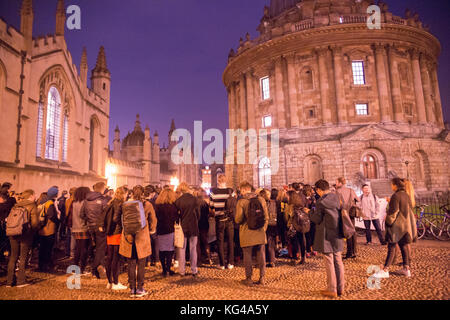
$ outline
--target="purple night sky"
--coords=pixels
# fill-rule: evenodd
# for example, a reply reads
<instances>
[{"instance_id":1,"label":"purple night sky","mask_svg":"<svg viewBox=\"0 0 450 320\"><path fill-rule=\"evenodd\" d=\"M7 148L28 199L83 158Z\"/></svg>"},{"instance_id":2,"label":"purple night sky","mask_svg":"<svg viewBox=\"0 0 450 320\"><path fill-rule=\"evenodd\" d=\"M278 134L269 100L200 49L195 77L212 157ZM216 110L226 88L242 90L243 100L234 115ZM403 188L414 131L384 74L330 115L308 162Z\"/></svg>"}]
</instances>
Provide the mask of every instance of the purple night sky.
<instances>
[{"instance_id":1,"label":"purple night sky","mask_svg":"<svg viewBox=\"0 0 450 320\"><path fill-rule=\"evenodd\" d=\"M111 143L114 129L119 124L122 138L134 128L135 114L140 113L143 129L148 123L152 135L157 129L161 144L169 142L167 136L171 119L175 118L176 127L192 130L194 120L203 120L203 130L210 128L226 129L228 125L227 98L226 91L222 83L222 73L226 65L229 50L238 46L239 38L250 32L252 39L258 35L256 29L263 14L263 7L271 0L94 0L65 0L65 6L75 4L80 6L82 15L80 31L66 30L66 39L75 63L78 67L83 46L87 47L89 68L94 68L100 44L105 46L108 67L112 74L110 136ZM440 60L439 76L443 107L446 121L450 121L450 22L450 0L387 0L390 12L403 17L406 8L419 13L424 24L430 24L431 32L441 41L442 53ZM34 36L54 33L55 23L56 0L34 0ZM21 0L0 0L0 16L18 29L20 25L19 13Z\"/></svg>"}]
</instances>

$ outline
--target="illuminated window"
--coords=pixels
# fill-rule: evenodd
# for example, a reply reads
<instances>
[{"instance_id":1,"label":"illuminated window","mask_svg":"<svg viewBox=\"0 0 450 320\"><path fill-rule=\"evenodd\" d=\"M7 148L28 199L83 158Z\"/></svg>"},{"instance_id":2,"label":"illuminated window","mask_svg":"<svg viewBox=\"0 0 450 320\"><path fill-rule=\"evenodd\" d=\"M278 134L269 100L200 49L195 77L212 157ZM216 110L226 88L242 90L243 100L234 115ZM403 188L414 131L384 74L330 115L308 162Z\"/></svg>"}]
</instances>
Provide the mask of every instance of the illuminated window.
<instances>
[{"instance_id":1,"label":"illuminated window","mask_svg":"<svg viewBox=\"0 0 450 320\"><path fill-rule=\"evenodd\" d=\"M261 81L261 86L262 100L265 100L270 99L270 84L269 77L263 77L265 78L261 78L260 83Z\"/></svg>"},{"instance_id":2,"label":"illuminated window","mask_svg":"<svg viewBox=\"0 0 450 320\"><path fill-rule=\"evenodd\" d=\"M343 17L340 17L339 20L341 24L345 21L344 20Z\"/></svg>"},{"instance_id":3,"label":"illuminated window","mask_svg":"<svg viewBox=\"0 0 450 320\"><path fill-rule=\"evenodd\" d=\"M44 107L42 102L39 103L38 112L38 116L37 121L38 119L37 128L36 155L37 157L41 157L42 155L42 135L43 129L44 111Z\"/></svg>"},{"instance_id":4,"label":"illuminated window","mask_svg":"<svg viewBox=\"0 0 450 320\"><path fill-rule=\"evenodd\" d=\"M352 63L352 67L354 84L357 85L364 85L365 83L364 64L364 62L362 61L353 61Z\"/></svg>"},{"instance_id":5,"label":"illuminated window","mask_svg":"<svg viewBox=\"0 0 450 320\"><path fill-rule=\"evenodd\" d=\"M368 104L356 104L356 114L361 116L362 115L366 115L370 114L368 112Z\"/></svg>"},{"instance_id":6,"label":"illuminated window","mask_svg":"<svg viewBox=\"0 0 450 320\"><path fill-rule=\"evenodd\" d=\"M61 110L61 100L60 95L58 91L55 87L51 87L48 94L47 114L46 129L46 139L45 158L52 160L59 160L59 148L60 132Z\"/></svg>"},{"instance_id":7,"label":"illuminated window","mask_svg":"<svg viewBox=\"0 0 450 320\"><path fill-rule=\"evenodd\" d=\"M272 117L269 115L263 117L262 122L263 128L267 128L272 126Z\"/></svg>"},{"instance_id":8,"label":"illuminated window","mask_svg":"<svg viewBox=\"0 0 450 320\"><path fill-rule=\"evenodd\" d=\"M66 114L64 115L63 128L63 137L62 144L63 142L62 153L62 160L63 162L67 162L68 141L68 124L69 126L68 119L68 115Z\"/></svg>"}]
</instances>

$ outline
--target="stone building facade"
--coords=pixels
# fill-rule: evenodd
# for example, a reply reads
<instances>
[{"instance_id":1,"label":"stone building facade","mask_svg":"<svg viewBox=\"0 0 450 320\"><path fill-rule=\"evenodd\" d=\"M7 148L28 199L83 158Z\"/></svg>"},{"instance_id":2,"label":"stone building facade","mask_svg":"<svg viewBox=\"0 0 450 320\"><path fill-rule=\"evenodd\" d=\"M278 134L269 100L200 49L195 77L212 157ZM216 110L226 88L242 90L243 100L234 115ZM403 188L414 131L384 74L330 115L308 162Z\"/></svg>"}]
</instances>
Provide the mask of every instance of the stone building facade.
<instances>
[{"instance_id":1,"label":"stone building facade","mask_svg":"<svg viewBox=\"0 0 450 320\"><path fill-rule=\"evenodd\" d=\"M12 182L14 190L21 191L30 187L37 192L46 190L53 185L58 185L62 189L83 185L91 186L96 182L105 180L105 165L108 155L108 142L111 74L107 67L104 47L100 47L95 68L91 71L91 88L87 86L88 75L87 52L84 48L79 72L73 62L64 37L65 18L65 8L62 0L57 1L55 35L33 38L33 27L34 13L32 0L23 0L21 9L20 31L0 19L0 113L2 117L0 123L1 141L0 164L0 181Z\"/></svg>"},{"instance_id":2,"label":"stone building facade","mask_svg":"<svg viewBox=\"0 0 450 320\"><path fill-rule=\"evenodd\" d=\"M229 99L229 127L233 129L280 129L279 171L272 173L270 159L259 157L255 163L244 165L227 165L226 171L229 183L235 185L246 179L259 186L276 187L297 181L313 183L321 177L333 182L338 176L345 176L355 187L367 182L386 191L388 179L393 176L411 177L419 193L449 189L449 133L444 124L437 72L441 47L439 42L420 21L418 16L407 11L404 19L389 12L387 4L381 3L381 29L369 29L367 9L371 2L366 0L272 0L269 7L264 7L264 15L258 28L260 35L255 39L241 39L237 51L232 49L223 76Z\"/></svg>"}]
</instances>

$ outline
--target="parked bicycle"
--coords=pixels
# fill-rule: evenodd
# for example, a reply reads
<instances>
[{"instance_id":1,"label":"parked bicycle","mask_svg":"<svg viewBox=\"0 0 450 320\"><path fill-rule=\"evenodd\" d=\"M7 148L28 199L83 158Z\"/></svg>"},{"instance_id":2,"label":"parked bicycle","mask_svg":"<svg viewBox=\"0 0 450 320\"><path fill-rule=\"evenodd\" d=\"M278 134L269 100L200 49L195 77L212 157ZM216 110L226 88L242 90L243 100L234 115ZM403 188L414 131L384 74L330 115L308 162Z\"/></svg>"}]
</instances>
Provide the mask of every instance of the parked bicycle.
<instances>
[{"instance_id":1,"label":"parked bicycle","mask_svg":"<svg viewBox=\"0 0 450 320\"><path fill-rule=\"evenodd\" d=\"M430 234L435 238L442 241L449 240L450 238L450 220L449 205L441 206L439 211L445 211L445 215L439 214L426 213L425 209L430 206L426 205L419 205L415 207L416 211L419 211L417 219L417 225L418 239L421 239L425 237L425 235Z\"/></svg>"},{"instance_id":2,"label":"parked bicycle","mask_svg":"<svg viewBox=\"0 0 450 320\"><path fill-rule=\"evenodd\" d=\"M436 239L443 241L449 240L450 238L450 204L446 205L442 206L441 205L440 210L444 212L443 217L443 219L434 224L433 223L430 227L431 232Z\"/></svg>"}]
</instances>

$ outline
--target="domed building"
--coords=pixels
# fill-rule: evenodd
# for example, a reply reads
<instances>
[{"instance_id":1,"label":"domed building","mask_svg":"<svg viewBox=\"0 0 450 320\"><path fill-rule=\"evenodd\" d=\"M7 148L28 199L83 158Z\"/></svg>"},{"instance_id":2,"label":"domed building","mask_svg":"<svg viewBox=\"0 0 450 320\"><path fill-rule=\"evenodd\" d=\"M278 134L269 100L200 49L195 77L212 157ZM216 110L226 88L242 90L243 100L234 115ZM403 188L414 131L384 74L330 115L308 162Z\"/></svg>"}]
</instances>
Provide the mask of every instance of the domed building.
<instances>
[{"instance_id":1,"label":"domed building","mask_svg":"<svg viewBox=\"0 0 450 320\"><path fill-rule=\"evenodd\" d=\"M381 10L381 29L369 28L367 8L374 1L362 0L271 0L258 27L259 35L255 40L248 35L241 40L237 50L231 50L223 78L228 93L230 129L257 129L279 129L279 157L258 157L257 162L244 165L227 165L226 171L229 183L235 186L242 180L252 181L255 186L278 187L297 181L313 183L321 177L333 182L338 176L343 176L356 187L368 182L380 194L390 194L388 179L394 176L409 177L419 192L449 190L449 134L444 124L437 72L440 43L421 22L418 14L412 14L407 10L403 18L389 12L387 3L378 3ZM278 167L270 162L279 160Z\"/></svg>"}]
</instances>

